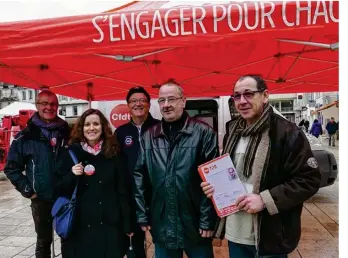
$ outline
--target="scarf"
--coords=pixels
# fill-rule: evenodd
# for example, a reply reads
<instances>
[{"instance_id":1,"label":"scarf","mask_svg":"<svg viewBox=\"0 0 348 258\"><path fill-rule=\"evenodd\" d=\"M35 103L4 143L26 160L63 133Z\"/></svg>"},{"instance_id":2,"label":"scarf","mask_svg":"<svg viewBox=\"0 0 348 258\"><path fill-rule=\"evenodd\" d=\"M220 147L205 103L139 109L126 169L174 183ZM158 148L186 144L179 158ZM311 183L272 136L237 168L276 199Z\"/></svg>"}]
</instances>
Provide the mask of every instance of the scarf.
<instances>
[{"instance_id":1,"label":"scarf","mask_svg":"<svg viewBox=\"0 0 348 258\"><path fill-rule=\"evenodd\" d=\"M38 112L37 112L35 113L34 113L31 120L32 120L33 124L39 128L40 128L41 133L48 139L52 147L56 146L58 142L62 141L65 137L65 132L67 125L66 121L58 117L53 121L49 123L47 123L40 118Z\"/></svg>"},{"instance_id":2,"label":"scarf","mask_svg":"<svg viewBox=\"0 0 348 258\"><path fill-rule=\"evenodd\" d=\"M246 122L247 121L240 116L230 124L229 131L229 136L226 143L223 153L224 154L228 153L232 156L234 152L241 137L246 137L250 136L249 142L247 146L244 161L244 168L243 175L247 178L251 177L252 171L252 166L254 161L257 148L261 140L263 132L270 127L270 119L272 112L272 107L268 104L264 105L264 110L261 116L253 125L247 126ZM269 150L266 151L269 153ZM268 157L266 160L268 161Z\"/></svg>"},{"instance_id":3,"label":"scarf","mask_svg":"<svg viewBox=\"0 0 348 258\"><path fill-rule=\"evenodd\" d=\"M102 148L103 140L99 141L96 145L95 143L94 147L90 146L87 142L81 142L82 149L87 152L93 155L97 155L101 152Z\"/></svg>"}]
</instances>

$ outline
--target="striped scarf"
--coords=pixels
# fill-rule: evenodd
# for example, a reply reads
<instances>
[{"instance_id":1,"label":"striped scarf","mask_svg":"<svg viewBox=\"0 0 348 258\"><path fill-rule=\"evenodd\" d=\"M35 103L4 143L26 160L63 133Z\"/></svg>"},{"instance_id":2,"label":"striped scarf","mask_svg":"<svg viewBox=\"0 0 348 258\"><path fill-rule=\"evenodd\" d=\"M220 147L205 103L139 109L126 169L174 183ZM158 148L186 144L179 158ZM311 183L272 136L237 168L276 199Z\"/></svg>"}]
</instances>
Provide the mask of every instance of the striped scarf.
<instances>
[{"instance_id":1,"label":"striped scarf","mask_svg":"<svg viewBox=\"0 0 348 258\"><path fill-rule=\"evenodd\" d=\"M229 129L229 134L228 138L224 147L223 154L229 153L232 156L234 152L241 137L251 136L246 150L244 161L244 168L243 175L247 178L251 177L252 171L252 167L255 156L257 149L262 137L262 132L267 129L270 125L270 119L272 112L272 107L268 104L264 105L264 110L260 118L253 124L247 127L246 120L241 117L241 116L231 123Z\"/></svg>"}]
</instances>

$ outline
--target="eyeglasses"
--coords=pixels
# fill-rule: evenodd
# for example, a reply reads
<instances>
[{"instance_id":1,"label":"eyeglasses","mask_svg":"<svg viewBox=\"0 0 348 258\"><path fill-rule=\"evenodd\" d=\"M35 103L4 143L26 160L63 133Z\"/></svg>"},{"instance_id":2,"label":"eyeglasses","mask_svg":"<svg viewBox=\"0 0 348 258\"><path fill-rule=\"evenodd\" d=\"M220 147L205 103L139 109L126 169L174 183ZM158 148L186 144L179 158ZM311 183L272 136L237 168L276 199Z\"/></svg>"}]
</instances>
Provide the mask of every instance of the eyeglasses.
<instances>
[{"instance_id":1,"label":"eyeglasses","mask_svg":"<svg viewBox=\"0 0 348 258\"><path fill-rule=\"evenodd\" d=\"M166 101L167 101L169 105L174 104L178 99L182 99L184 97L170 97L168 98L160 98L159 97L158 102L160 105L164 105Z\"/></svg>"},{"instance_id":2,"label":"eyeglasses","mask_svg":"<svg viewBox=\"0 0 348 258\"><path fill-rule=\"evenodd\" d=\"M57 107L58 105L58 103L53 102L49 103L51 102L38 102L37 104L41 105L45 107L49 106L53 107Z\"/></svg>"},{"instance_id":3,"label":"eyeglasses","mask_svg":"<svg viewBox=\"0 0 348 258\"><path fill-rule=\"evenodd\" d=\"M238 93L231 95L231 98L235 101L240 101L242 96L247 100L251 100L255 95L256 93L263 92L263 90L256 90L254 91L247 91L243 93Z\"/></svg>"},{"instance_id":4,"label":"eyeglasses","mask_svg":"<svg viewBox=\"0 0 348 258\"><path fill-rule=\"evenodd\" d=\"M141 105L142 104L148 103L148 100L144 98L140 98L142 99L130 99L128 103L132 104L136 104L138 101Z\"/></svg>"}]
</instances>

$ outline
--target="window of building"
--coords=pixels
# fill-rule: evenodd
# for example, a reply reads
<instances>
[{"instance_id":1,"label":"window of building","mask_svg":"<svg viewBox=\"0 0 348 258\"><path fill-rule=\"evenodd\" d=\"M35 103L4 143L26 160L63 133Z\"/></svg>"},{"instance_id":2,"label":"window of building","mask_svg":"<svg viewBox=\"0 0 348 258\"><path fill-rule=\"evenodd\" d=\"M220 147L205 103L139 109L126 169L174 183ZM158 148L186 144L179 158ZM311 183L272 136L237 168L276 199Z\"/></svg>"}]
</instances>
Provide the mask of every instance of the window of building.
<instances>
[{"instance_id":1,"label":"window of building","mask_svg":"<svg viewBox=\"0 0 348 258\"><path fill-rule=\"evenodd\" d=\"M60 95L62 96L59 96L59 100L63 101L67 101L68 99L68 97L64 96Z\"/></svg>"},{"instance_id":2,"label":"window of building","mask_svg":"<svg viewBox=\"0 0 348 258\"><path fill-rule=\"evenodd\" d=\"M33 98L33 91L29 90L29 100L32 100Z\"/></svg>"},{"instance_id":3,"label":"window of building","mask_svg":"<svg viewBox=\"0 0 348 258\"><path fill-rule=\"evenodd\" d=\"M73 115L76 116L78 115L78 107L77 106L73 106Z\"/></svg>"},{"instance_id":4,"label":"window of building","mask_svg":"<svg viewBox=\"0 0 348 258\"><path fill-rule=\"evenodd\" d=\"M281 112L288 112L292 111L294 107L292 106L294 105L293 100L284 100L283 102L282 100L281 107Z\"/></svg>"},{"instance_id":5,"label":"window of building","mask_svg":"<svg viewBox=\"0 0 348 258\"><path fill-rule=\"evenodd\" d=\"M281 110L279 110L280 108L279 101L270 101L270 105L271 105L276 109L279 111Z\"/></svg>"},{"instance_id":6,"label":"window of building","mask_svg":"<svg viewBox=\"0 0 348 258\"><path fill-rule=\"evenodd\" d=\"M26 91L22 91L22 100L26 100Z\"/></svg>"},{"instance_id":7,"label":"window of building","mask_svg":"<svg viewBox=\"0 0 348 258\"><path fill-rule=\"evenodd\" d=\"M61 109L59 111L59 115L66 116L66 107L61 107Z\"/></svg>"}]
</instances>

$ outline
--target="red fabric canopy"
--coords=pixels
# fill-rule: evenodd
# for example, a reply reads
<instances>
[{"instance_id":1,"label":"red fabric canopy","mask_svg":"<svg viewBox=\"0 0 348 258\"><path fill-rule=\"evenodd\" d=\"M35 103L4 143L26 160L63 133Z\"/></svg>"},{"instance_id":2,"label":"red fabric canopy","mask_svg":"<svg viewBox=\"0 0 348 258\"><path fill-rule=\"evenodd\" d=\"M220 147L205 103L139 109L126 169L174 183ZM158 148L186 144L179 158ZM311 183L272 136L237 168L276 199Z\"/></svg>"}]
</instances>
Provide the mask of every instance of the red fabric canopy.
<instances>
[{"instance_id":1,"label":"red fabric canopy","mask_svg":"<svg viewBox=\"0 0 348 258\"><path fill-rule=\"evenodd\" d=\"M101 100L124 99L129 88L136 85L141 85L147 88L152 96L156 97L159 84L172 78L182 85L188 97L206 97L230 95L234 84L239 76L250 73L259 74L267 80L271 93L320 92L338 90L338 38L338 1L298 2L277 2L243 2L189 6L177 6L169 2L134 2L119 10L101 14L11 23L0 23L0 81L35 89L48 88L57 93L82 99Z\"/></svg>"}]
</instances>

